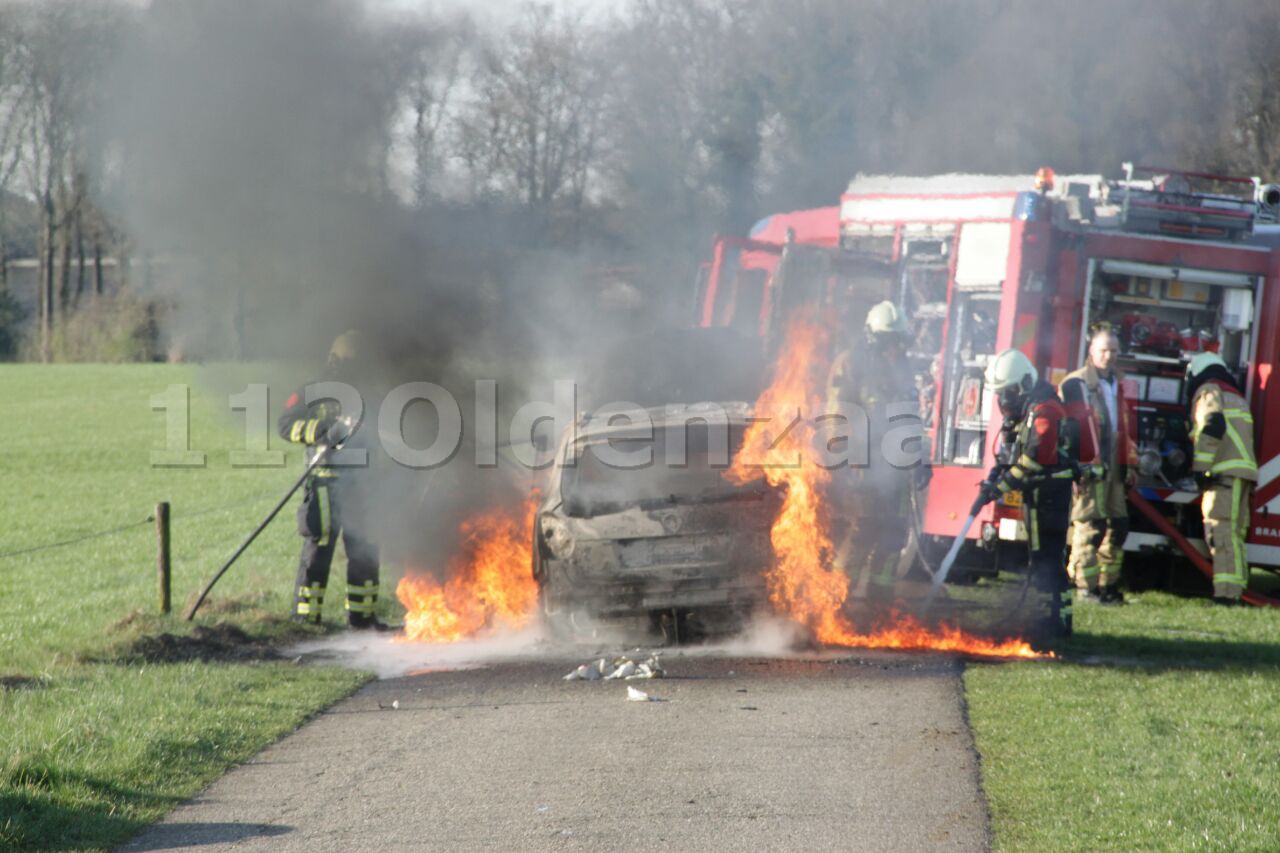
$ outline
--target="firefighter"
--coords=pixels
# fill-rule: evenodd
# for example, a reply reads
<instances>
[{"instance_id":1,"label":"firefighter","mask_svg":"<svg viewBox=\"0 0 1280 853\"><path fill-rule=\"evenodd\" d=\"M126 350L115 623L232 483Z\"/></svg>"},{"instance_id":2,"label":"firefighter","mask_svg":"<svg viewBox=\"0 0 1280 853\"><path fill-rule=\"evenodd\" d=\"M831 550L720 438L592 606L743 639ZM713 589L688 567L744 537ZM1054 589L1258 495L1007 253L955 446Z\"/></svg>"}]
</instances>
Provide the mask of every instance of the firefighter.
<instances>
[{"instance_id":1,"label":"firefighter","mask_svg":"<svg viewBox=\"0 0 1280 853\"><path fill-rule=\"evenodd\" d=\"M1222 358L1217 353L1201 353L1193 358L1187 367L1184 393L1192 426L1193 452L1193 471L1202 495L1201 505L1206 539L1212 555L1214 575L1214 601L1225 605L1238 605L1250 578L1245 539L1250 519L1250 501L1257 474L1252 417L1246 401Z\"/></svg>"},{"instance_id":2,"label":"firefighter","mask_svg":"<svg viewBox=\"0 0 1280 853\"><path fill-rule=\"evenodd\" d=\"M303 540L295 589L295 621L319 624L331 565L338 539L341 535L347 555L347 621L350 628L383 630L388 628L374 616L379 593L379 554L367 531L366 471L353 467L340 470L325 462L316 467L304 486L304 496L298 512L298 527ZM308 464L322 446L341 444L350 436L352 421L334 400L320 400L308 405L302 388L290 395L278 424L279 433L287 440L305 445ZM337 337L331 349L324 381L352 382L362 355L362 335L353 329Z\"/></svg>"},{"instance_id":3,"label":"firefighter","mask_svg":"<svg viewBox=\"0 0 1280 853\"><path fill-rule=\"evenodd\" d=\"M1029 545L1031 585L1047 600L1048 617L1042 625L1043 640L1071 634L1073 593L1065 568L1065 552L1073 482L1077 469L1074 456L1076 440L1064 420L1065 410L1053 386L1040 378L1032 362L1020 350L1008 349L988 361L984 384L995 395L1004 418L999 456L1002 462L991 470L971 511L976 515L986 503L1015 491L1021 492Z\"/></svg>"},{"instance_id":4,"label":"firefighter","mask_svg":"<svg viewBox=\"0 0 1280 853\"><path fill-rule=\"evenodd\" d=\"M828 381L828 402L832 409L840 402L856 404L866 413L871 424L869 466L853 469L850 479L851 524L837 558L854 581L853 597L884 600L892 597L898 563L908 537L908 521L911 510L910 492L916 472L895 468L880 456L880 440L888 424L887 405L906 402L918 407L918 395L906 358L910 331L901 310L890 300L875 304L866 315L861 344L842 352L833 363Z\"/></svg>"},{"instance_id":5,"label":"firefighter","mask_svg":"<svg viewBox=\"0 0 1280 853\"><path fill-rule=\"evenodd\" d=\"M1094 330L1084 366L1066 376L1059 388L1068 414L1088 421L1079 425L1089 437L1085 456L1098 459L1102 476L1076 485L1071 511L1072 533L1068 570L1080 597L1106 604L1122 604L1124 600L1120 585L1124 553L1123 546L1129 530L1127 490L1137 484L1136 448L1131 436L1131 419L1123 389L1123 377L1115 364L1119 351L1119 340L1108 325Z\"/></svg>"}]
</instances>

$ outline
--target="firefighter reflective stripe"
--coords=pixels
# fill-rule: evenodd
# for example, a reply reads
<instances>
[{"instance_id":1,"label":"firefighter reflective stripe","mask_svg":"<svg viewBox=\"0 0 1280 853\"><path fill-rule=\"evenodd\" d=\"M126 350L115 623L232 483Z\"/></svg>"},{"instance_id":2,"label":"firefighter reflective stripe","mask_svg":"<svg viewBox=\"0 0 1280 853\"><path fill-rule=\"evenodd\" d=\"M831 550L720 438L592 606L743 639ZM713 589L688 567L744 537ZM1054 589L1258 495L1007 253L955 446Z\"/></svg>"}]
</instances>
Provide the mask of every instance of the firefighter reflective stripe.
<instances>
[{"instance_id":1,"label":"firefighter reflective stripe","mask_svg":"<svg viewBox=\"0 0 1280 853\"><path fill-rule=\"evenodd\" d=\"M1251 473L1256 475L1257 471L1256 465L1238 460L1228 460L1212 465L1209 470L1209 473L1215 475L1226 473L1240 474L1241 475Z\"/></svg>"},{"instance_id":2,"label":"firefighter reflective stripe","mask_svg":"<svg viewBox=\"0 0 1280 853\"><path fill-rule=\"evenodd\" d=\"M1192 404L1194 455L1194 470L1216 476L1227 475L1253 481L1257 479L1258 471L1254 450L1253 419L1243 398L1234 390L1216 383L1208 383L1197 392Z\"/></svg>"},{"instance_id":3,"label":"firefighter reflective stripe","mask_svg":"<svg viewBox=\"0 0 1280 853\"><path fill-rule=\"evenodd\" d=\"M1230 518L1227 523L1228 527L1225 533L1231 540L1229 545L1215 542L1216 547L1226 546L1230 551L1230 572L1220 571L1223 567L1219 562L1215 562L1214 585L1222 584L1244 587L1248 581L1248 571L1243 531L1247 528L1247 523L1240 523L1243 514L1248 512L1243 480L1233 477L1232 485Z\"/></svg>"},{"instance_id":4,"label":"firefighter reflective stripe","mask_svg":"<svg viewBox=\"0 0 1280 853\"><path fill-rule=\"evenodd\" d=\"M1030 456L1026 452L1022 453L1017 461L1016 465L1032 472L1038 472L1042 470L1043 466Z\"/></svg>"},{"instance_id":5,"label":"firefighter reflective stripe","mask_svg":"<svg viewBox=\"0 0 1280 853\"><path fill-rule=\"evenodd\" d=\"M331 533L331 512L329 491L327 487L316 488L314 492L318 507L320 526L320 535L316 542L318 546L323 547L329 544Z\"/></svg>"},{"instance_id":6,"label":"firefighter reflective stripe","mask_svg":"<svg viewBox=\"0 0 1280 853\"><path fill-rule=\"evenodd\" d=\"M301 420L295 420L290 429L289 438L290 442L298 443L302 442L302 432L305 427L305 421Z\"/></svg>"},{"instance_id":7,"label":"firefighter reflective stripe","mask_svg":"<svg viewBox=\"0 0 1280 853\"><path fill-rule=\"evenodd\" d=\"M319 615L323 604L325 589L325 585L317 584L299 586L297 595L296 612L300 615Z\"/></svg>"},{"instance_id":8,"label":"firefighter reflective stripe","mask_svg":"<svg viewBox=\"0 0 1280 853\"><path fill-rule=\"evenodd\" d=\"M377 581L367 581L360 585L348 585L346 608L350 613L367 614L371 615L375 612L379 587Z\"/></svg>"},{"instance_id":9,"label":"firefighter reflective stripe","mask_svg":"<svg viewBox=\"0 0 1280 853\"><path fill-rule=\"evenodd\" d=\"M1029 547L1032 551L1038 551L1040 548L1040 540L1038 520L1038 512L1033 508L1028 507L1026 514L1026 519L1028 531Z\"/></svg>"},{"instance_id":10,"label":"firefighter reflective stripe","mask_svg":"<svg viewBox=\"0 0 1280 853\"><path fill-rule=\"evenodd\" d=\"M1211 472L1216 473L1236 467L1242 470L1252 471L1256 477L1257 470L1256 460L1254 461L1251 447L1247 447L1238 430L1237 423L1247 424L1251 436L1253 420L1247 412L1235 409L1225 409L1227 416L1227 434L1239 455L1239 459L1216 464L1211 468Z\"/></svg>"},{"instance_id":11,"label":"firefighter reflective stripe","mask_svg":"<svg viewBox=\"0 0 1280 853\"><path fill-rule=\"evenodd\" d=\"M311 419L307 421L305 432L305 443L310 444L316 443L316 434L320 423L320 419Z\"/></svg>"}]
</instances>

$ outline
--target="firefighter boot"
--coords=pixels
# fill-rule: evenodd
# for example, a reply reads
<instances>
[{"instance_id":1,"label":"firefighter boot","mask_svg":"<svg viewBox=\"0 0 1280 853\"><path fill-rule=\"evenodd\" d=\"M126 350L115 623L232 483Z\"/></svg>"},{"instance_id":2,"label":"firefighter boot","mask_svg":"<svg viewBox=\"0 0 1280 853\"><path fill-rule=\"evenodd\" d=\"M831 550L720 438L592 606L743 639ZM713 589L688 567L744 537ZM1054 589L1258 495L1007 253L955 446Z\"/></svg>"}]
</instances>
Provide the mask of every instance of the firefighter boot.
<instances>
[{"instance_id":1,"label":"firefighter boot","mask_svg":"<svg viewBox=\"0 0 1280 853\"><path fill-rule=\"evenodd\" d=\"M1106 605L1122 605L1126 602L1124 596L1119 588L1118 584L1111 584L1103 587L1098 596L1099 603Z\"/></svg>"}]
</instances>

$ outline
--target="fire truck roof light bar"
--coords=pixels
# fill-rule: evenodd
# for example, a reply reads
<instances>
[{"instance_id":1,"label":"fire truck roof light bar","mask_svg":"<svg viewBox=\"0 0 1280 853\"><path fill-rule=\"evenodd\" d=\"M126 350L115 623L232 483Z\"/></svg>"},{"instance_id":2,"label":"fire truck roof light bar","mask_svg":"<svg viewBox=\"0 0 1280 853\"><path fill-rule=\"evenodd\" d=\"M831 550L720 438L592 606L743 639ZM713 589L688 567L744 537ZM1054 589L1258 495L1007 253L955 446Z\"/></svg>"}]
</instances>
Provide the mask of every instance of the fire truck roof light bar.
<instances>
[{"instance_id":1,"label":"fire truck roof light bar","mask_svg":"<svg viewBox=\"0 0 1280 853\"><path fill-rule=\"evenodd\" d=\"M1131 261L1113 260L1101 260L1101 268L1104 273L1168 280L1177 280L1190 283L1231 287L1252 287L1255 283L1255 277L1247 274L1165 266Z\"/></svg>"}]
</instances>

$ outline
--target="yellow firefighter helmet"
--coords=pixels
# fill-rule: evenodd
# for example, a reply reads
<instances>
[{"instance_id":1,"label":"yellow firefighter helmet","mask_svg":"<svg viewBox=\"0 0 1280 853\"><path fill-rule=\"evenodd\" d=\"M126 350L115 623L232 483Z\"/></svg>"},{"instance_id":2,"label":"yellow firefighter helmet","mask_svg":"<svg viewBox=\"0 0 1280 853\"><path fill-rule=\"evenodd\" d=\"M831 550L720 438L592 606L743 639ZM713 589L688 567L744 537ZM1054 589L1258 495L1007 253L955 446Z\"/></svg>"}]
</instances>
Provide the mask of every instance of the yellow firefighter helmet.
<instances>
[{"instance_id":1,"label":"yellow firefighter helmet","mask_svg":"<svg viewBox=\"0 0 1280 853\"><path fill-rule=\"evenodd\" d=\"M865 328L867 335L871 337L886 335L893 335L906 336L909 332L906 321L898 307L891 301L886 300L875 305L870 309L866 317Z\"/></svg>"}]
</instances>

